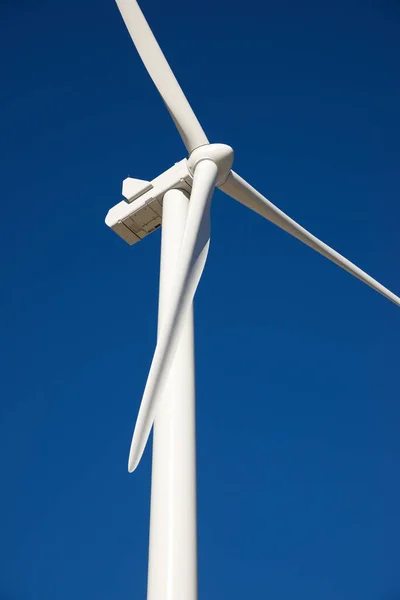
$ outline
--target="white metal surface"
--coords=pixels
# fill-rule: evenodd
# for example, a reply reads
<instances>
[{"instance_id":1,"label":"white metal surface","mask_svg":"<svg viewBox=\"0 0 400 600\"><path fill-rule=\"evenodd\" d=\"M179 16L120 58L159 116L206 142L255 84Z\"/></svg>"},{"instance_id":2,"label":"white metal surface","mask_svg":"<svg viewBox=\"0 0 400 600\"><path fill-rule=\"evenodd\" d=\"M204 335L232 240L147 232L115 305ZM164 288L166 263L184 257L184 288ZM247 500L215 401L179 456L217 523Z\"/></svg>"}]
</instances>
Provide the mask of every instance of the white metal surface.
<instances>
[{"instance_id":1,"label":"white metal surface","mask_svg":"<svg viewBox=\"0 0 400 600\"><path fill-rule=\"evenodd\" d=\"M158 410L154 426L153 445L148 590L147 600L197 600L197 540L196 517L196 468L195 445L195 390L193 336L193 304L186 313L178 346ZM173 290L177 261L185 227L189 201L184 192L177 190L166 192L164 200L160 275L159 328L160 333L171 309L174 297Z\"/></svg>"},{"instance_id":2,"label":"white metal surface","mask_svg":"<svg viewBox=\"0 0 400 600\"><path fill-rule=\"evenodd\" d=\"M211 160L205 160L199 163L194 174L193 187L190 199L187 221L171 290L171 299L168 306L168 311L163 319L163 326L159 334L136 423L131 445L128 466L130 473L136 468L140 460L151 429L162 392L167 381L187 313L191 305L204 268L208 252L210 236L210 206L218 172L217 166Z\"/></svg>"},{"instance_id":3,"label":"white metal surface","mask_svg":"<svg viewBox=\"0 0 400 600\"><path fill-rule=\"evenodd\" d=\"M208 140L200 124L175 77L136 0L115 0L128 30L139 54L148 72L166 105L175 123L186 147L189 152L201 145L208 144Z\"/></svg>"},{"instance_id":4,"label":"white metal surface","mask_svg":"<svg viewBox=\"0 0 400 600\"><path fill-rule=\"evenodd\" d=\"M218 143L211 144L205 145L194 150L187 159L187 166L190 174L193 176L197 166L202 160L209 160L215 163L218 168L218 172L216 184L217 187L221 186L226 180L231 170L234 158L234 151L229 145Z\"/></svg>"},{"instance_id":5,"label":"white metal surface","mask_svg":"<svg viewBox=\"0 0 400 600\"><path fill-rule=\"evenodd\" d=\"M141 180L134 180L131 186L125 179L123 185L123 193L134 192L133 196L124 201L120 202L109 210L105 220L106 224L111 228L123 239L129 244L132 245L139 241L158 228L162 222L162 200L165 193L170 189L179 188L191 192L192 177L189 172L186 159L183 159L172 167L150 182L136 183ZM137 196L141 188L141 195Z\"/></svg>"},{"instance_id":6,"label":"white metal surface","mask_svg":"<svg viewBox=\"0 0 400 600\"><path fill-rule=\"evenodd\" d=\"M226 181L220 188L224 192L244 205L262 216L301 241L363 282L399 306L400 306L400 298L393 293L354 264L333 249L310 233L263 196L254 188L232 170Z\"/></svg>"}]
</instances>

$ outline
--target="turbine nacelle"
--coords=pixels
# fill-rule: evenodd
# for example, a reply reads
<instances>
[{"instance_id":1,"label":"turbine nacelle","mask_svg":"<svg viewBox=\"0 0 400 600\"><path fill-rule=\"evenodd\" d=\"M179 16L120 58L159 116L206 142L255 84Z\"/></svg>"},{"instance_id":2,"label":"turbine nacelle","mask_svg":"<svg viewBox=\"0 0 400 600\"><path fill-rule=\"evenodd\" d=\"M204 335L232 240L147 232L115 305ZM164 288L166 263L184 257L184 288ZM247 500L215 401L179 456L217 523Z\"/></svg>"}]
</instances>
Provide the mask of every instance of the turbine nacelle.
<instances>
[{"instance_id":1,"label":"turbine nacelle","mask_svg":"<svg viewBox=\"0 0 400 600\"><path fill-rule=\"evenodd\" d=\"M160 227L162 223L162 204L165 193L172 189L181 189L190 194L192 190L194 174L197 167L202 161L212 161L218 169L216 186L221 186L225 183L231 170L234 154L233 150L229 145L219 144L207 144L194 149L188 159L184 159L178 162L172 167L151 181L129 178L124 179L122 187L122 194L125 199L109 210L106 219L106 224L112 229L125 241L130 245L133 245Z\"/></svg>"}]
</instances>

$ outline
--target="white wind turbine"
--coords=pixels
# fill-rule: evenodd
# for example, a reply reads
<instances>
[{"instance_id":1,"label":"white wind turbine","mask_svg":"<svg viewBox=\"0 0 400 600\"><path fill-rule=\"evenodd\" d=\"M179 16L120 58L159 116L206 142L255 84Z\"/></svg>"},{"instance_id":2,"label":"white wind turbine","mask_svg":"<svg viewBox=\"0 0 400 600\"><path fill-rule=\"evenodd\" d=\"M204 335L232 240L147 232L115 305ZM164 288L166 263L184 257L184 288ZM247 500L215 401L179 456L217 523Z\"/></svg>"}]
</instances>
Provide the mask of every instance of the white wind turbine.
<instances>
[{"instance_id":1,"label":"white wind turbine","mask_svg":"<svg viewBox=\"0 0 400 600\"><path fill-rule=\"evenodd\" d=\"M205 265L210 241L210 204L215 187L270 221L368 285L400 307L400 298L355 265L307 231L268 200L232 170L233 148L223 144L210 144L135 0L115 0L129 33L181 136L190 155L150 182L128 178L123 182L123 195L126 199L112 208L106 218L106 224L132 246L163 224L161 248L159 315L158 337L131 444L128 469L131 473L137 466L154 422L148 590L148 600L194 600L197 596L196 468L195 461L195 405L193 326L193 299Z\"/></svg>"}]
</instances>

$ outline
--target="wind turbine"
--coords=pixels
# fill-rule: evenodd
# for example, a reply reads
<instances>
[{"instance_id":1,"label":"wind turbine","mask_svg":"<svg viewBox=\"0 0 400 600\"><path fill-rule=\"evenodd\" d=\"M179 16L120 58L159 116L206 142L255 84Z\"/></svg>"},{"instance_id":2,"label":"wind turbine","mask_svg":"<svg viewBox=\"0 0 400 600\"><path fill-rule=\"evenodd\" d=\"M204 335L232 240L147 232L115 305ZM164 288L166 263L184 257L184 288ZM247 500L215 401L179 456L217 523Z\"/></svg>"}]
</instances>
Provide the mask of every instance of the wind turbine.
<instances>
[{"instance_id":1,"label":"wind turbine","mask_svg":"<svg viewBox=\"0 0 400 600\"><path fill-rule=\"evenodd\" d=\"M130 472L136 469L154 423L148 588L148 600L194 600L197 596L196 470L195 457L193 299L205 265L210 241L210 204L215 187L289 233L399 306L400 298L347 259L318 239L284 213L232 170L234 154L230 145L210 143L167 62L136 0L116 0L120 12L143 63L157 88L181 136L189 155L150 182L129 178L124 181L122 192L125 199L108 212L105 223L132 246L163 224L161 247L159 317L157 342L138 415L131 445L128 466Z\"/></svg>"}]
</instances>

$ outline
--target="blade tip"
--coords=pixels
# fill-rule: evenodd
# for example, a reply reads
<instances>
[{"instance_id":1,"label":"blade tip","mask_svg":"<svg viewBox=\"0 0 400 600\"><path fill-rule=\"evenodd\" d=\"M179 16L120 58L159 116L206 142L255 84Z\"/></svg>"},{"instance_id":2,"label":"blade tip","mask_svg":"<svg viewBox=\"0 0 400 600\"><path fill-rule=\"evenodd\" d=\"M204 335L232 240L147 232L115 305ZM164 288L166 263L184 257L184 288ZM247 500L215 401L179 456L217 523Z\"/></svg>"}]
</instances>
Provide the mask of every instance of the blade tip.
<instances>
[{"instance_id":1,"label":"blade tip","mask_svg":"<svg viewBox=\"0 0 400 600\"><path fill-rule=\"evenodd\" d=\"M128 472L131 473L136 470L137 464L133 463L135 462L130 459L132 458L129 458L128 463Z\"/></svg>"},{"instance_id":2,"label":"blade tip","mask_svg":"<svg viewBox=\"0 0 400 600\"><path fill-rule=\"evenodd\" d=\"M128 461L128 472L131 473L136 470L138 465L140 461L141 455L138 456L136 452L132 452L132 450L131 450Z\"/></svg>"}]
</instances>

